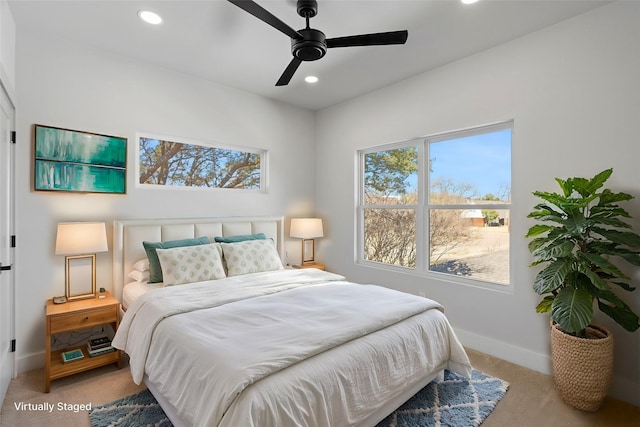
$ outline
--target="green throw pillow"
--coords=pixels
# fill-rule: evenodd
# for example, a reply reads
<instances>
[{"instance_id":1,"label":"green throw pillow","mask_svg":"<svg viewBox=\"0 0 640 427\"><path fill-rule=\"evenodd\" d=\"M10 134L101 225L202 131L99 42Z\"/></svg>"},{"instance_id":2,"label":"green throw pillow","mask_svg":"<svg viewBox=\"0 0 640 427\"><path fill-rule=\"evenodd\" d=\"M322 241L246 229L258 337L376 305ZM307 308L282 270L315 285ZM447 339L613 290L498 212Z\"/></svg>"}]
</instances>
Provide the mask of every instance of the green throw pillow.
<instances>
[{"instance_id":1,"label":"green throw pillow","mask_svg":"<svg viewBox=\"0 0 640 427\"><path fill-rule=\"evenodd\" d=\"M262 240L266 239L266 235L263 233L256 233L258 234L242 235L238 235L234 236L224 237L219 236L215 237L215 242L222 243L234 243L246 241L251 240Z\"/></svg>"},{"instance_id":2,"label":"green throw pillow","mask_svg":"<svg viewBox=\"0 0 640 427\"><path fill-rule=\"evenodd\" d=\"M211 243L208 237L200 237L198 238L183 239L161 242L150 242L144 241L143 245L149 261L149 283L157 283L163 281L162 271L159 259L156 250L159 249L166 249L178 247L201 245Z\"/></svg>"}]
</instances>

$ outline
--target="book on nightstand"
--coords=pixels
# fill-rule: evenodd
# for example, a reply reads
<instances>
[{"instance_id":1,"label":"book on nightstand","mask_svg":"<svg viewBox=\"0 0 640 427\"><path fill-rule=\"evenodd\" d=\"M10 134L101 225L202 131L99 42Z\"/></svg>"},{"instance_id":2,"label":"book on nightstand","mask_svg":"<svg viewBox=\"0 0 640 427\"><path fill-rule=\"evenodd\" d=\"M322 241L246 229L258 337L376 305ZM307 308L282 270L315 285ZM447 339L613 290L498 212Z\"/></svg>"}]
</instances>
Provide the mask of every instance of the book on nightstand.
<instances>
[{"instance_id":1,"label":"book on nightstand","mask_svg":"<svg viewBox=\"0 0 640 427\"><path fill-rule=\"evenodd\" d=\"M61 353L61 358L62 356L63 363L71 362L72 361L79 360L84 358L84 356L81 350L80 349L76 349L74 350L67 351Z\"/></svg>"},{"instance_id":2,"label":"book on nightstand","mask_svg":"<svg viewBox=\"0 0 640 427\"><path fill-rule=\"evenodd\" d=\"M117 350L112 346L110 345L106 347L104 347L97 349L92 349L89 342L88 344L87 342L87 350L90 357L94 357L109 353L115 352Z\"/></svg>"},{"instance_id":3,"label":"book on nightstand","mask_svg":"<svg viewBox=\"0 0 640 427\"><path fill-rule=\"evenodd\" d=\"M94 338L89 340L88 344L90 348L90 349L95 350L102 348L111 346L111 341L107 336L103 336L103 337Z\"/></svg>"}]
</instances>

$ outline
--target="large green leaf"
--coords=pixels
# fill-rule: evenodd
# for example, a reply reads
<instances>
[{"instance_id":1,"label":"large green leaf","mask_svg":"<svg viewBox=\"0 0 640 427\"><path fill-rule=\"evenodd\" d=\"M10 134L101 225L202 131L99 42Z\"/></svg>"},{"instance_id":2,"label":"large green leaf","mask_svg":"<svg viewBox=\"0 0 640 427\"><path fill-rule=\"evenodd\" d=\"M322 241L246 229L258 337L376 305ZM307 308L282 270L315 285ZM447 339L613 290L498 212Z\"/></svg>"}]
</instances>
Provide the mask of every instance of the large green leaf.
<instances>
[{"instance_id":1,"label":"large green leaf","mask_svg":"<svg viewBox=\"0 0 640 427\"><path fill-rule=\"evenodd\" d=\"M596 225L605 225L611 227L626 228L630 230L631 226L623 221L617 218L611 217L597 217L591 216L589 219L589 223Z\"/></svg>"},{"instance_id":2,"label":"large green leaf","mask_svg":"<svg viewBox=\"0 0 640 427\"><path fill-rule=\"evenodd\" d=\"M534 237L547 232L555 228L555 227L549 225L537 224L536 224L529 229L525 236L526 238Z\"/></svg>"},{"instance_id":3,"label":"large green leaf","mask_svg":"<svg viewBox=\"0 0 640 427\"><path fill-rule=\"evenodd\" d=\"M621 201L626 201L635 198L631 195L623 192L618 193L614 193L607 189L604 189L600 195L598 206L605 206Z\"/></svg>"},{"instance_id":4,"label":"large green leaf","mask_svg":"<svg viewBox=\"0 0 640 427\"><path fill-rule=\"evenodd\" d=\"M536 310L537 313L544 313L549 312L551 311L553 302L555 298L555 296L551 295L547 295L546 297L541 300L539 304L537 305Z\"/></svg>"},{"instance_id":5,"label":"large green leaf","mask_svg":"<svg viewBox=\"0 0 640 427\"><path fill-rule=\"evenodd\" d=\"M573 192L573 188L572 183L559 178L555 178L555 180L558 184L562 190L565 197L570 197Z\"/></svg>"},{"instance_id":6,"label":"large green leaf","mask_svg":"<svg viewBox=\"0 0 640 427\"><path fill-rule=\"evenodd\" d=\"M547 238L538 238L531 240L528 244L528 248L531 253L533 253L539 248L543 246L548 242Z\"/></svg>"},{"instance_id":7,"label":"large green leaf","mask_svg":"<svg viewBox=\"0 0 640 427\"><path fill-rule=\"evenodd\" d=\"M581 289L563 288L554 299L552 306L552 320L558 323L565 332L574 333L578 332L584 329L591 323L593 316L593 297L585 290Z\"/></svg>"},{"instance_id":8,"label":"large green leaf","mask_svg":"<svg viewBox=\"0 0 640 427\"><path fill-rule=\"evenodd\" d=\"M636 288L629 285L628 283L624 282L611 281L611 282L609 283L614 284L622 288L627 291L634 291Z\"/></svg>"},{"instance_id":9,"label":"large green leaf","mask_svg":"<svg viewBox=\"0 0 640 427\"><path fill-rule=\"evenodd\" d=\"M590 212L591 217L597 218L604 217L616 217L620 216L626 218L631 218L630 214L625 210L615 205L609 205L605 206L595 206L591 207Z\"/></svg>"},{"instance_id":10,"label":"large green leaf","mask_svg":"<svg viewBox=\"0 0 640 427\"><path fill-rule=\"evenodd\" d=\"M593 193L604 185L604 184L613 173L613 169L609 168L595 175L592 179L588 181L587 187L584 190L590 194Z\"/></svg>"},{"instance_id":11,"label":"large green leaf","mask_svg":"<svg viewBox=\"0 0 640 427\"><path fill-rule=\"evenodd\" d=\"M631 232L627 232L608 229L597 227L592 227L591 230L614 243L631 247L640 247L640 237L638 234Z\"/></svg>"},{"instance_id":12,"label":"large green leaf","mask_svg":"<svg viewBox=\"0 0 640 427\"><path fill-rule=\"evenodd\" d=\"M576 208L568 211L566 221L565 219L564 225L567 230L569 234L580 236L584 235L586 231L587 226L587 222L583 212L581 209Z\"/></svg>"},{"instance_id":13,"label":"large green leaf","mask_svg":"<svg viewBox=\"0 0 640 427\"><path fill-rule=\"evenodd\" d=\"M640 250L634 250L619 246L618 244L604 241L591 241L588 246L588 253L597 253L603 256L616 256L621 258L633 265L640 266Z\"/></svg>"},{"instance_id":14,"label":"large green leaf","mask_svg":"<svg viewBox=\"0 0 640 427\"><path fill-rule=\"evenodd\" d=\"M575 178L570 178L566 181L571 187L574 191L578 192L581 196L585 198L591 196L592 192L590 188L590 181L584 178L574 177Z\"/></svg>"},{"instance_id":15,"label":"large green leaf","mask_svg":"<svg viewBox=\"0 0 640 427\"><path fill-rule=\"evenodd\" d=\"M577 262L577 270L589 279L590 283L596 288L605 290L610 288L609 287L605 280L602 279L598 273L594 272L591 268L590 262L586 260L582 259Z\"/></svg>"},{"instance_id":16,"label":"large green leaf","mask_svg":"<svg viewBox=\"0 0 640 427\"><path fill-rule=\"evenodd\" d=\"M564 212L559 212L544 204L539 204L535 206L535 210L528 214L528 218L532 218L536 219L540 221L547 221L562 222L566 216Z\"/></svg>"},{"instance_id":17,"label":"large green leaf","mask_svg":"<svg viewBox=\"0 0 640 427\"><path fill-rule=\"evenodd\" d=\"M612 276L619 278L628 279L626 275L613 264L599 254L582 252L578 255L587 260L599 268L606 273Z\"/></svg>"},{"instance_id":18,"label":"large green leaf","mask_svg":"<svg viewBox=\"0 0 640 427\"><path fill-rule=\"evenodd\" d=\"M556 193L544 192L534 192L533 194L538 197L550 203L558 208L563 211L567 208L578 206L582 205L581 199L566 197Z\"/></svg>"},{"instance_id":19,"label":"large green leaf","mask_svg":"<svg viewBox=\"0 0 640 427\"><path fill-rule=\"evenodd\" d=\"M629 251L625 251L621 248L616 251L609 254L613 255L618 256L622 258L626 261L636 266L640 266L640 254L637 252Z\"/></svg>"},{"instance_id":20,"label":"large green leaf","mask_svg":"<svg viewBox=\"0 0 640 427\"><path fill-rule=\"evenodd\" d=\"M570 260L561 259L552 262L552 263L538 273L533 286L535 291L540 295L548 293L562 286L567 276L572 271L572 261Z\"/></svg>"},{"instance_id":21,"label":"large green leaf","mask_svg":"<svg viewBox=\"0 0 640 427\"><path fill-rule=\"evenodd\" d=\"M627 304L611 291L599 291L597 295L599 309L610 317L627 330L633 332L637 330L640 326L640 319L630 308Z\"/></svg>"},{"instance_id":22,"label":"large green leaf","mask_svg":"<svg viewBox=\"0 0 640 427\"><path fill-rule=\"evenodd\" d=\"M563 239L561 240L552 242L546 245L541 246L532 252L533 255L544 259L552 259L566 257L572 254L576 244L569 240Z\"/></svg>"},{"instance_id":23,"label":"large green leaf","mask_svg":"<svg viewBox=\"0 0 640 427\"><path fill-rule=\"evenodd\" d=\"M565 242L570 237L563 233L561 228L555 228L546 235L547 236L536 238L529 242L528 247L531 253L538 257L541 257L541 254L549 248L556 246ZM552 258L546 258L546 260L550 260Z\"/></svg>"}]
</instances>

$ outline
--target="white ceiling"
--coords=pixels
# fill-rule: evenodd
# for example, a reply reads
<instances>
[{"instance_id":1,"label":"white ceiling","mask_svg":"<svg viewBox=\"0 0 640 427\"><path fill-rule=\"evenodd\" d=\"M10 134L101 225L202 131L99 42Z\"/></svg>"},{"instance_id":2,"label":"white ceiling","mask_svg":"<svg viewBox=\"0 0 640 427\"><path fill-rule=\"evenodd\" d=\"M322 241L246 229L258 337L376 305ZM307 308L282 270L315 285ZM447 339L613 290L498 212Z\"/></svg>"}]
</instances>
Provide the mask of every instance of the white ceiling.
<instances>
[{"instance_id":1,"label":"white ceiling","mask_svg":"<svg viewBox=\"0 0 640 427\"><path fill-rule=\"evenodd\" d=\"M288 86L274 87L275 83L291 59L290 38L225 0L174 1L122 0L100 1L89 0L57 1L14 0L9 3L19 31L37 32L46 37L56 36L78 43L105 49L298 106L315 110L327 107L535 31L608 3L594 0L480 0L477 4L465 5L458 0L319 0L318 15L311 20L311 27L322 30L328 38L341 36L408 29L409 35L406 45L340 48L330 49L322 60L302 64ZM256 0L259 4L295 29L305 28L304 20L296 14L295 0ZM139 9L150 9L163 17L163 23L155 26L142 22L137 15ZM318 76L320 81L311 86L302 79L309 74Z\"/></svg>"}]
</instances>

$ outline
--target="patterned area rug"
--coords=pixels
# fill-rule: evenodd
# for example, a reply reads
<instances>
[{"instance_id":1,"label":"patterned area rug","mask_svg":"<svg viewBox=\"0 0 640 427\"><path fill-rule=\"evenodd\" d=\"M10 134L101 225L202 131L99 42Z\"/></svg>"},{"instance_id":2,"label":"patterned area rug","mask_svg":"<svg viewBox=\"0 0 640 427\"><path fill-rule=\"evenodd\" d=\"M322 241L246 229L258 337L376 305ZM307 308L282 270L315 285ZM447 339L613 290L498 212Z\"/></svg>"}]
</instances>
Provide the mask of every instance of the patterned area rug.
<instances>
[{"instance_id":1,"label":"patterned area rug","mask_svg":"<svg viewBox=\"0 0 640 427\"><path fill-rule=\"evenodd\" d=\"M154 397L148 389L137 393L94 408L90 411L89 415L91 427L166 427L172 427L172 424L167 417Z\"/></svg>"},{"instance_id":2,"label":"patterned area rug","mask_svg":"<svg viewBox=\"0 0 640 427\"><path fill-rule=\"evenodd\" d=\"M505 394L508 388L509 384L501 379L489 376L474 369L470 380L445 369L444 382L433 381L423 388L404 404L375 427L472 427L479 426L492 411Z\"/></svg>"},{"instance_id":3,"label":"patterned area rug","mask_svg":"<svg viewBox=\"0 0 640 427\"><path fill-rule=\"evenodd\" d=\"M444 381L440 382L435 381L430 383L399 408L375 427L467 427L478 426L491 412L507 391L508 383L500 379L489 376L474 369L471 380L445 370ZM151 393L147 389L132 395L94 408L89 414L91 427L171 427L172 425Z\"/></svg>"}]
</instances>

